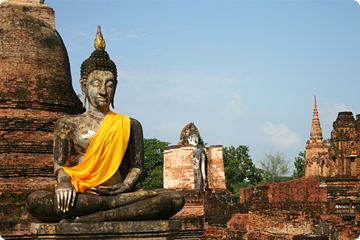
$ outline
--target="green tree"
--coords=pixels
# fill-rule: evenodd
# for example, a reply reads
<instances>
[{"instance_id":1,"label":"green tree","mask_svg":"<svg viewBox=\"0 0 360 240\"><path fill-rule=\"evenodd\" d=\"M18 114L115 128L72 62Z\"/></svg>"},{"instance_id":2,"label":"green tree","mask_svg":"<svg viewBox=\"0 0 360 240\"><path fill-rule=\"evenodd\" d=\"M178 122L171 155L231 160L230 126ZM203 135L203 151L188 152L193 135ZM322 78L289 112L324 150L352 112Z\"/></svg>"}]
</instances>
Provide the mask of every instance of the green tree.
<instances>
[{"instance_id":1,"label":"green tree","mask_svg":"<svg viewBox=\"0 0 360 240\"><path fill-rule=\"evenodd\" d=\"M262 177L262 172L260 169L256 168L249 154L249 147L247 146L241 145L236 148L233 146L223 148L223 156L225 172L226 181L226 185L229 190L236 194L238 191L239 187L244 186L248 186L250 182L250 184L254 184L261 181ZM245 181L247 183L242 183Z\"/></svg>"},{"instance_id":2,"label":"green tree","mask_svg":"<svg viewBox=\"0 0 360 240\"><path fill-rule=\"evenodd\" d=\"M293 172L293 179L297 179L302 177L305 176L305 160L306 152L304 151L300 151L298 157L295 157L294 166L295 166L295 170Z\"/></svg>"},{"instance_id":3,"label":"green tree","mask_svg":"<svg viewBox=\"0 0 360 240\"><path fill-rule=\"evenodd\" d=\"M263 172L263 176L265 184L266 183L271 183L284 181L289 180L289 177L285 177L289 172L290 169L289 164L290 161L285 159L285 154L281 152L277 152L273 155L271 151L270 153L265 153L265 158L262 160L260 162Z\"/></svg>"},{"instance_id":4,"label":"green tree","mask_svg":"<svg viewBox=\"0 0 360 240\"><path fill-rule=\"evenodd\" d=\"M155 138L149 139L144 139L144 173L143 182L143 187L148 188L163 188L163 148L169 146L170 143L161 141Z\"/></svg>"},{"instance_id":5,"label":"green tree","mask_svg":"<svg viewBox=\"0 0 360 240\"><path fill-rule=\"evenodd\" d=\"M143 183L143 187L146 188L163 188L163 168L162 166L158 166L148 172L147 177L144 179Z\"/></svg>"}]
</instances>

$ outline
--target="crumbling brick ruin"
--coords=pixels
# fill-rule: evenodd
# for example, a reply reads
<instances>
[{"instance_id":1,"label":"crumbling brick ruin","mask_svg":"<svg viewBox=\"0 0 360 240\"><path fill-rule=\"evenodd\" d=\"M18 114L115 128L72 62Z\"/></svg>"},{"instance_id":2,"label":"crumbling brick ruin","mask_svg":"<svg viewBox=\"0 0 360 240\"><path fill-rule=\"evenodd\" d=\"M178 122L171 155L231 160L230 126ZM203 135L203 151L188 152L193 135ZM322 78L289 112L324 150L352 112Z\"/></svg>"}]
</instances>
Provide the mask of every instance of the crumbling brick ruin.
<instances>
[{"instance_id":1,"label":"crumbling brick ruin","mask_svg":"<svg viewBox=\"0 0 360 240\"><path fill-rule=\"evenodd\" d=\"M185 207L174 218L182 220L183 227L177 239L310 239L353 240L360 236L360 200L359 193L360 181L360 120L358 114L356 121L351 112L340 112L333 125L330 150L323 139L315 99L314 116L311 129L310 139L306 145L306 177L290 181L256 186L240 191L240 201L226 189L221 145L205 147L207 186L202 196L195 192L193 146L183 143L165 148L164 155L164 188L178 189L185 195L186 201ZM24 201L28 194L37 189L54 188L52 143L54 123L61 117L72 114L78 114L84 111L81 103L72 89L68 56L64 44L55 29L54 11L40 0L4 0L0 6L0 136L0 234L5 239L32 239L28 227L28 222L34 220L25 210ZM182 132L182 139L186 130L186 126Z\"/></svg>"},{"instance_id":2,"label":"crumbling brick ruin","mask_svg":"<svg viewBox=\"0 0 360 240\"><path fill-rule=\"evenodd\" d=\"M359 146L360 134L359 115L357 115L358 120L355 120L351 112L340 112L337 118L333 124L333 130L331 133L331 147L329 152L330 164L330 177L341 176L351 176L356 177L360 176L360 144Z\"/></svg>"},{"instance_id":3,"label":"crumbling brick ruin","mask_svg":"<svg viewBox=\"0 0 360 240\"><path fill-rule=\"evenodd\" d=\"M193 155L194 147L187 142L191 126L200 135L199 131L193 123L190 123L182 129L180 136L180 141L178 145L170 146L164 148L164 189L178 189L185 197L185 205L181 211L172 218L181 220L183 224L181 232L178 234L177 239L196 239L229 238L240 238L248 226L244 222L248 222L246 216L240 214L246 211L231 192L226 189L225 176L222 149L222 145L213 145L204 149L205 156L207 185L204 195L200 196L195 189Z\"/></svg>"},{"instance_id":4,"label":"crumbling brick ruin","mask_svg":"<svg viewBox=\"0 0 360 240\"><path fill-rule=\"evenodd\" d=\"M310 140L306 144L306 156L305 160L306 172L305 177L298 179L279 183L267 184L251 187L240 191L240 203L226 189L207 189L204 199L197 198L189 183L183 192L186 197L185 208L174 217L183 221L183 228L177 239L191 238L206 239L241 239L252 240L259 239L266 240L275 239L290 240L304 239L323 240L327 239L336 240L350 240L357 239L360 235L360 211L359 182L360 155L359 114L356 121L351 112L340 112L333 125L333 130L331 134L331 148L322 136L315 98L314 115L311 128ZM168 155L175 147L179 152L182 147L187 154L176 154L171 158L165 153L164 157L165 163L170 160L176 167L176 157L183 156L180 161L184 161L186 155L189 162L176 169L173 174L180 178L187 173L188 179L182 177L182 181L191 181L191 146L180 146L171 146L166 150ZM207 169L211 168L207 161Z\"/></svg>"},{"instance_id":5,"label":"crumbling brick ruin","mask_svg":"<svg viewBox=\"0 0 360 240\"><path fill-rule=\"evenodd\" d=\"M360 149L359 114L356 121L351 112L340 112L333 124L330 149L326 142L322 140L322 134L315 100L314 115L311 129L310 140L306 143L305 177L286 182L262 185L240 190L240 201L248 211L248 232L242 236L245 239L316 239L349 240L357 239L360 235L360 219L359 210L360 198L359 193L360 179Z\"/></svg>"},{"instance_id":6,"label":"crumbling brick ruin","mask_svg":"<svg viewBox=\"0 0 360 240\"><path fill-rule=\"evenodd\" d=\"M190 190L194 190L195 188L193 157L193 146L187 143L187 135L191 132L187 129L191 126L194 126L195 130L199 133L199 131L193 123L190 123L184 127L180 135L180 141L178 145L170 146L164 148L164 188L167 189ZM204 148L206 167L207 188L212 189L226 189L224 168L222 150L222 145L214 145Z\"/></svg>"},{"instance_id":7,"label":"crumbling brick ruin","mask_svg":"<svg viewBox=\"0 0 360 240\"><path fill-rule=\"evenodd\" d=\"M0 110L0 235L6 239L31 238L28 228L28 221L33 219L27 213L24 206L24 202L28 194L37 189L54 187L53 166L53 131L55 122L61 117L71 114L77 114L83 112L82 104L72 89L69 61L66 49L61 38L55 29L54 10L39 0L5 0L0 6Z\"/></svg>"}]
</instances>

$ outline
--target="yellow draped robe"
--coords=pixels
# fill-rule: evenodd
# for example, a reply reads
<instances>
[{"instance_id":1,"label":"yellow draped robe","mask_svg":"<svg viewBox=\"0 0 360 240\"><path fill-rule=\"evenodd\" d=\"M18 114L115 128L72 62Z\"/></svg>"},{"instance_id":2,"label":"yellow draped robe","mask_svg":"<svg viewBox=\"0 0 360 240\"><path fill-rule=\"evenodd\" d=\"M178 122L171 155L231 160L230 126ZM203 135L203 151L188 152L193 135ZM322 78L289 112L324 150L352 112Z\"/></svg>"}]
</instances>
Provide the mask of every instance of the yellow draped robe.
<instances>
[{"instance_id":1,"label":"yellow draped robe","mask_svg":"<svg viewBox=\"0 0 360 240\"><path fill-rule=\"evenodd\" d=\"M83 192L90 187L97 187L112 177L119 168L127 148L130 136L130 118L121 114L116 114L111 111L109 111L103 121L98 131L92 140L84 156L82 163L79 164L73 167L64 167L64 171L71 177L71 182L77 192Z\"/></svg>"}]
</instances>

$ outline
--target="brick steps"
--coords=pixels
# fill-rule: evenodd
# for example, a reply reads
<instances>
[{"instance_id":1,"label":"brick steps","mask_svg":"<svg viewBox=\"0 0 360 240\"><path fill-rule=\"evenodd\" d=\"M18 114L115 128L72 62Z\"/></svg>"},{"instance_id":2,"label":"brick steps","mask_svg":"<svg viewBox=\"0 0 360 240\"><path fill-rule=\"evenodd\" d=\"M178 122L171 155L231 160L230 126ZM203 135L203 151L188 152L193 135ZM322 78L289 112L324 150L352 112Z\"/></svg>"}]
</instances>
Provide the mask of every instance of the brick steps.
<instances>
[{"instance_id":1,"label":"brick steps","mask_svg":"<svg viewBox=\"0 0 360 240\"><path fill-rule=\"evenodd\" d=\"M29 222L27 221L16 221L18 222L12 221L0 221L1 236L2 238L7 240L18 239L33 239L29 231Z\"/></svg>"}]
</instances>

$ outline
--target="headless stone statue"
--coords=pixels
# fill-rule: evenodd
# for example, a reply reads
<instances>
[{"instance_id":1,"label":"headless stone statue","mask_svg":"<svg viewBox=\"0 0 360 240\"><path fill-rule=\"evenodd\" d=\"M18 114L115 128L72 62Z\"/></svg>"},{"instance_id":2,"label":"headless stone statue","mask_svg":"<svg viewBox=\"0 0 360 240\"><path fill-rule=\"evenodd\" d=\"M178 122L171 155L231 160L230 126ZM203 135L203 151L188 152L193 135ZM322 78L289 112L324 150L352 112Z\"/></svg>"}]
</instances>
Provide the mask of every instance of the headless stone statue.
<instances>
[{"instance_id":1,"label":"headless stone statue","mask_svg":"<svg viewBox=\"0 0 360 240\"><path fill-rule=\"evenodd\" d=\"M95 50L89 59L85 60L81 67L81 78L80 82L84 99L84 107L87 99L89 103L87 110L84 114L62 118L56 123L54 141L54 171L57 184L55 191L40 190L33 193L27 198L26 205L31 215L44 222L81 222L167 219L177 213L183 207L184 199L182 195L174 190L154 189L137 189L136 185L144 172L143 137L141 124L136 120L110 111L109 107L113 102L117 81L117 73L115 63L109 59L99 27L95 43ZM69 167L70 159L74 148L80 155L78 165L74 167Z\"/></svg>"}]
</instances>

